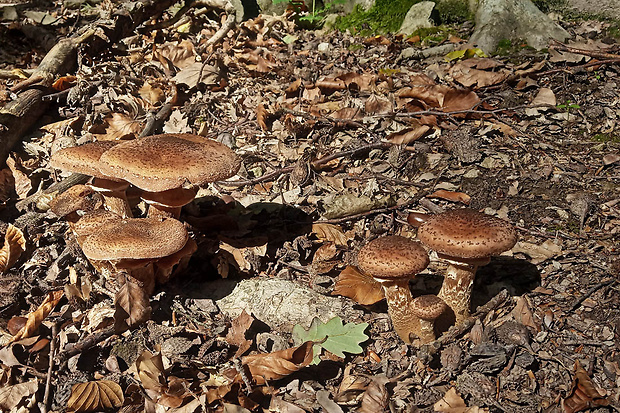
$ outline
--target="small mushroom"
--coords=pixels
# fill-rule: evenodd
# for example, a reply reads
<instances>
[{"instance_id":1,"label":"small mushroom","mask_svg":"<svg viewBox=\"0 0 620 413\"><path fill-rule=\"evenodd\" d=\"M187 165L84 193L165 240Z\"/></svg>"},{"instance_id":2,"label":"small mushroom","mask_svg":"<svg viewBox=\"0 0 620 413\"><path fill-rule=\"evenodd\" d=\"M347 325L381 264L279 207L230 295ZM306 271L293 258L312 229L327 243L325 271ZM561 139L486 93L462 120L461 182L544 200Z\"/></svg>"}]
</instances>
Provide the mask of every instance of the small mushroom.
<instances>
[{"instance_id":1,"label":"small mushroom","mask_svg":"<svg viewBox=\"0 0 620 413\"><path fill-rule=\"evenodd\" d=\"M409 280L429 265L428 254L420 243L401 236L394 235L375 239L361 248L358 254L358 266L364 272L373 276L376 281L380 282L385 294L388 306L388 312L395 330L405 343L411 344L413 335L419 328L419 317L412 312L412 296L409 287Z\"/></svg>"},{"instance_id":2,"label":"small mushroom","mask_svg":"<svg viewBox=\"0 0 620 413\"><path fill-rule=\"evenodd\" d=\"M101 157L100 172L106 175L123 179L143 190L152 193L145 196L147 202L153 201L156 197L153 193L176 190L180 188L193 188L208 183L228 178L236 174L240 166L240 159L230 148L216 141L195 135L187 134L161 134L134 140L122 142L104 153ZM163 208L154 207L160 211L148 215L162 215L158 212L171 213ZM174 201L172 214L176 214L179 202ZM188 191L180 196L185 199Z\"/></svg>"},{"instance_id":3,"label":"small mushroom","mask_svg":"<svg viewBox=\"0 0 620 413\"><path fill-rule=\"evenodd\" d=\"M449 264L442 287L438 295L454 311L457 323L461 322L470 316L471 293L475 274L479 266L488 264L492 255L499 254L512 248L517 240L517 233L514 227L508 222L498 218L466 208L450 210L430 217L418 227L418 238L424 245L437 252L439 257L447 260Z\"/></svg>"},{"instance_id":4,"label":"small mushroom","mask_svg":"<svg viewBox=\"0 0 620 413\"><path fill-rule=\"evenodd\" d=\"M413 331L420 339L423 345L435 340L434 322L448 307L442 299L434 295L424 295L414 298L412 304L412 312L419 317L419 328Z\"/></svg>"},{"instance_id":5,"label":"small mushroom","mask_svg":"<svg viewBox=\"0 0 620 413\"><path fill-rule=\"evenodd\" d=\"M128 184L120 179L101 173L99 170L100 159L103 153L118 144L118 141L95 141L83 145L61 149L53 154L50 161L50 165L56 169L89 175L95 178L94 182L89 185L103 195L105 207L123 217L131 217L131 211L125 193Z\"/></svg>"}]
</instances>

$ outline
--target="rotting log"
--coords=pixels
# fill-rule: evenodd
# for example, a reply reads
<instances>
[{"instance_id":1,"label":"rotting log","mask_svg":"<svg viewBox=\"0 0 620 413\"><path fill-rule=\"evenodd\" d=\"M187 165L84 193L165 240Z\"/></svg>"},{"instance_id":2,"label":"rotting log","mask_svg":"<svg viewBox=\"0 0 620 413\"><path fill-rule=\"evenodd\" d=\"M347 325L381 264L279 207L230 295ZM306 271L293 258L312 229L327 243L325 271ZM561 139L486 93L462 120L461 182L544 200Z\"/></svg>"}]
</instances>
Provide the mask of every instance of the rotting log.
<instances>
[{"instance_id":1,"label":"rotting log","mask_svg":"<svg viewBox=\"0 0 620 413\"><path fill-rule=\"evenodd\" d=\"M30 78L14 87L13 91L18 92L18 97L0 109L0 166L4 165L10 151L22 139L25 134L47 110L49 103L43 100L43 96L49 93L49 88L58 76L74 72L77 67L77 47L83 47L88 54L95 55L116 42L133 33L136 27L148 19L158 15L175 2L171 0L145 0L137 3L129 2L122 4L118 10L108 19L103 19L86 28L77 36L61 40L49 51L40 64L33 72Z\"/></svg>"}]
</instances>

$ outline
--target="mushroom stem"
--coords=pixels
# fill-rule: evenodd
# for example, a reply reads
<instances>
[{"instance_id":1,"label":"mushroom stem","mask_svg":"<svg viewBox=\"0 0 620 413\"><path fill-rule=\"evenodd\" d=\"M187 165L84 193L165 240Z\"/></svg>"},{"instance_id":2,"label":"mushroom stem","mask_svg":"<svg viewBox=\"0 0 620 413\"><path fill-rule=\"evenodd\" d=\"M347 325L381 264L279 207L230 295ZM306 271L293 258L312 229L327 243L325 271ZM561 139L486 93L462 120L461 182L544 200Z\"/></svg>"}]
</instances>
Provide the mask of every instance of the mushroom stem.
<instances>
[{"instance_id":1,"label":"mushroom stem","mask_svg":"<svg viewBox=\"0 0 620 413\"><path fill-rule=\"evenodd\" d=\"M388 313L391 319L394 329L406 344L412 344L412 333L419 336L420 328L420 319L411 312L413 298L410 291L408 279L403 280L394 280L387 282L385 281L381 283L383 288L388 306Z\"/></svg>"},{"instance_id":2,"label":"mushroom stem","mask_svg":"<svg viewBox=\"0 0 620 413\"><path fill-rule=\"evenodd\" d=\"M420 328L418 332L415 332L420 339L422 344L426 344L431 342L435 340L434 321L425 320L423 319L419 319Z\"/></svg>"},{"instance_id":3,"label":"mushroom stem","mask_svg":"<svg viewBox=\"0 0 620 413\"><path fill-rule=\"evenodd\" d=\"M449 260L449 265L446 271L441 289L437 296L445 301L446 304L453 310L457 324L462 322L470 316L471 294L476 271L480 265L486 265L489 261L489 257L485 259L467 262L463 262L454 260Z\"/></svg>"}]
</instances>

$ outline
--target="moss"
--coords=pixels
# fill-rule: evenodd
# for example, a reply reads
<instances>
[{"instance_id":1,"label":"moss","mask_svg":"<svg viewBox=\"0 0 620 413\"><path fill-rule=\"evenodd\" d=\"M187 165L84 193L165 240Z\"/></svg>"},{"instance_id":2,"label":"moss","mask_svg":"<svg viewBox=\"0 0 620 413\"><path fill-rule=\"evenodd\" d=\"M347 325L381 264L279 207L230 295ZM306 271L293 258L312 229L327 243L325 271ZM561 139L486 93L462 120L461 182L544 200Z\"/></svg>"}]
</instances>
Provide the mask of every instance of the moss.
<instances>
[{"instance_id":1,"label":"moss","mask_svg":"<svg viewBox=\"0 0 620 413\"><path fill-rule=\"evenodd\" d=\"M468 20L473 20L473 16L469 9L468 2L463 0L442 0L436 2L435 10L436 10L442 23L447 24L460 24Z\"/></svg>"},{"instance_id":2,"label":"moss","mask_svg":"<svg viewBox=\"0 0 620 413\"><path fill-rule=\"evenodd\" d=\"M611 134L604 133L600 133L593 136L592 136L591 140L595 142L610 143L608 142L616 143L620 143L620 136Z\"/></svg>"},{"instance_id":3,"label":"moss","mask_svg":"<svg viewBox=\"0 0 620 413\"><path fill-rule=\"evenodd\" d=\"M400 28L406 14L413 4L417 3L417 0L377 0L374 6L366 12L359 4L349 15L340 17L336 22L335 27L339 30L343 31L348 30L355 34L365 35L364 36L397 32Z\"/></svg>"}]
</instances>

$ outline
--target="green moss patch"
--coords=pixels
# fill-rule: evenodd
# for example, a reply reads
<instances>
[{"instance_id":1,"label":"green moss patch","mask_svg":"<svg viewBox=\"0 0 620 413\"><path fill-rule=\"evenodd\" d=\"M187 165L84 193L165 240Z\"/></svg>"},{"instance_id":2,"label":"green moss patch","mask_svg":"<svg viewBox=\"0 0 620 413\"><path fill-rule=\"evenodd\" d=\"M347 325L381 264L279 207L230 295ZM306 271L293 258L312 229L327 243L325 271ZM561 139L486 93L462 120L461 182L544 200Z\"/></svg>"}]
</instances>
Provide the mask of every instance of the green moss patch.
<instances>
[{"instance_id":1,"label":"green moss patch","mask_svg":"<svg viewBox=\"0 0 620 413\"><path fill-rule=\"evenodd\" d=\"M342 31L349 30L354 34L366 36L396 32L399 30L406 15L412 5L418 2L417 0L377 0L374 6L370 10L366 11L358 5L353 12L346 16L342 16L336 21L335 28Z\"/></svg>"}]
</instances>

